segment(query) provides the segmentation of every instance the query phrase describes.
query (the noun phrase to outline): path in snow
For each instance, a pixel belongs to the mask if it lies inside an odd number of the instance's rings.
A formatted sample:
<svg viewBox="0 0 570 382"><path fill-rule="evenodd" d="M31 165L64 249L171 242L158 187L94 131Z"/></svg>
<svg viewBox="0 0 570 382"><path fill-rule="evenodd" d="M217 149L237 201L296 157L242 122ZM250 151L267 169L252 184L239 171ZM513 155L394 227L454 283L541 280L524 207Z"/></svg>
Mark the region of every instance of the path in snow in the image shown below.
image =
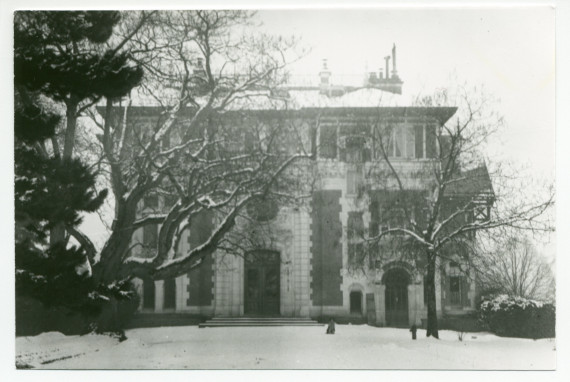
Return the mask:
<svg viewBox="0 0 570 382"><path fill-rule="evenodd" d="M64 336L58 333L46 333L33 337L20 337L16 339L17 362L39 368L56 369L440 369L549 370L555 368L555 341L551 339L534 340L498 337L488 333L465 333L463 341L459 341L456 331L440 331L441 340L426 338L424 330L418 330L418 340L412 341L407 329L379 328L362 325L337 325L336 335L325 335L325 327L269 327L213 328L199 329L195 326L134 329L127 331L128 340L120 343L111 337L91 335L83 336Z"/></svg>

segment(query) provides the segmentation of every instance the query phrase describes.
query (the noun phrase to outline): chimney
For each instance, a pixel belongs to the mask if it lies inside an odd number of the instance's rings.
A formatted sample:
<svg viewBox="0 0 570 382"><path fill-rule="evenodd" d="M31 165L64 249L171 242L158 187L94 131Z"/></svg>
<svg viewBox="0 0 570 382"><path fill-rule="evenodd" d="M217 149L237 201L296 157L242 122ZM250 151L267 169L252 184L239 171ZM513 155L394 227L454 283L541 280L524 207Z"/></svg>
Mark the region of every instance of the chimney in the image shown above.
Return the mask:
<svg viewBox="0 0 570 382"><path fill-rule="evenodd" d="M328 89L330 85L330 81L331 73L328 68L328 66L327 59L323 59L323 64L322 69L319 73L320 81L320 88L321 92L325 91L325 93Z"/></svg>
<svg viewBox="0 0 570 382"><path fill-rule="evenodd" d="M384 79L383 70L383 68L380 68L379 71L379 79L380 81Z"/></svg>
<svg viewBox="0 0 570 382"><path fill-rule="evenodd" d="M398 78L397 72L396 61L396 47L394 42L392 50L392 67L393 65L392 76L394 78Z"/></svg>
<svg viewBox="0 0 570 382"><path fill-rule="evenodd" d="M387 81L389 78L389 61L391 57L390 56L386 56L384 57L385 61L385 65L386 79Z"/></svg>
<svg viewBox="0 0 570 382"><path fill-rule="evenodd" d="M202 57L198 57L196 60L196 64L193 70L193 74L198 77L203 78L207 77L206 76L206 73L204 67L203 59Z"/></svg>

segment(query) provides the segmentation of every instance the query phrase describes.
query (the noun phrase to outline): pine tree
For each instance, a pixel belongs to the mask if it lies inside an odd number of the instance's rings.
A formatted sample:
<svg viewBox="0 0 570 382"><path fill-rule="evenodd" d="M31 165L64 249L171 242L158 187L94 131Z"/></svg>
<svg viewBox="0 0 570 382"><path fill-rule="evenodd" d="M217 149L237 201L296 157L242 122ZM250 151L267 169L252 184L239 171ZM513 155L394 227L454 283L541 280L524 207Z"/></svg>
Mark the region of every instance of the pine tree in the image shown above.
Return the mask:
<svg viewBox="0 0 570 382"><path fill-rule="evenodd" d="M16 228L16 279L17 295L31 296L50 306L64 306L83 312L93 312L112 294L128 298L127 283L116 283L110 286L96 285L91 277L92 249L84 244L79 246L69 244L70 235L81 222L81 213L97 211L107 195L107 190L96 192L95 187L97 174L78 158L73 157L77 120L82 110L102 97L113 98L123 96L139 83L142 77L142 69L130 64L128 55L116 49L103 50L103 44L111 39L114 26L120 21L120 13L103 11L60 12L56 11L27 11L15 13L14 32L15 103L15 206ZM65 111L65 125L63 116L50 110L49 105L61 105ZM64 136L62 150L57 135L58 131Z"/></svg>

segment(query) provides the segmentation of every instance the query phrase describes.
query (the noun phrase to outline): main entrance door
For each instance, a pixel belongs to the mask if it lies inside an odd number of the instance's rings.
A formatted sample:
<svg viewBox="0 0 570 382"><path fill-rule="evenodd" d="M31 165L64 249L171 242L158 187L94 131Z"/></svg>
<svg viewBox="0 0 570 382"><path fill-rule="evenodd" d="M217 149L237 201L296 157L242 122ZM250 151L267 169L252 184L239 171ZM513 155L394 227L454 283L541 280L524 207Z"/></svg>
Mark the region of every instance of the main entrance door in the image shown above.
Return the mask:
<svg viewBox="0 0 570 382"><path fill-rule="evenodd" d="M247 315L280 315L280 258L279 253L271 251L257 251L247 254L245 258L244 287L244 313Z"/></svg>
<svg viewBox="0 0 570 382"><path fill-rule="evenodd" d="M387 271L384 281L385 285L385 302L386 322L387 326L400 327L406 327L409 325L408 310L408 292L407 287L409 283L409 277L406 271L397 268Z"/></svg>

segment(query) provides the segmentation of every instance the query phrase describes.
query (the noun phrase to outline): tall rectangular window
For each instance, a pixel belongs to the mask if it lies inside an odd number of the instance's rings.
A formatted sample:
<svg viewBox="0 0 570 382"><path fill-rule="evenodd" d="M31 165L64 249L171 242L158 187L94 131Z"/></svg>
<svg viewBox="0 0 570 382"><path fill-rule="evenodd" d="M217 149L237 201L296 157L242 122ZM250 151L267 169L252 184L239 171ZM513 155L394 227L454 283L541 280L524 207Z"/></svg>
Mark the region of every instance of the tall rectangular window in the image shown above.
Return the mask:
<svg viewBox="0 0 570 382"><path fill-rule="evenodd" d="M393 129L393 137L392 142L393 144L392 157L399 158L403 157L404 156L405 144L405 137L404 130L402 127L398 127Z"/></svg>
<svg viewBox="0 0 570 382"><path fill-rule="evenodd" d="M449 267L448 275L449 290L449 294L448 303L451 305L460 305L462 301L461 300L461 271L457 263L453 262L450 262Z"/></svg>
<svg viewBox="0 0 570 382"><path fill-rule="evenodd" d="M362 170L358 165L353 165L347 168L347 195L353 195L357 194L359 190L362 186L364 181L363 182L363 177Z"/></svg>
<svg viewBox="0 0 570 382"><path fill-rule="evenodd" d="M350 262L354 261L361 254L363 247L362 243L363 227L363 216L361 212L349 212L347 226L347 238L348 258Z"/></svg>
<svg viewBox="0 0 570 382"><path fill-rule="evenodd" d="M145 246L153 248L157 246L158 234L158 225L156 224L148 224L143 227L143 243Z"/></svg>
<svg viewBox="0 0 570 382"><path fill-rule="evenodd" d="M325 158L333 159L337 157L337 127L334 125L326 125L320 127L320 157Z"/></svg>
<svg viewBox="0 0 570 382"><path fill-rule="evenodd" d="M461 286L460 277L458 276L450 276L449 279L449 290L450 294L449 299L449 303L453 305L460 305L461 303L461 293L460 284Z"/></svg>

